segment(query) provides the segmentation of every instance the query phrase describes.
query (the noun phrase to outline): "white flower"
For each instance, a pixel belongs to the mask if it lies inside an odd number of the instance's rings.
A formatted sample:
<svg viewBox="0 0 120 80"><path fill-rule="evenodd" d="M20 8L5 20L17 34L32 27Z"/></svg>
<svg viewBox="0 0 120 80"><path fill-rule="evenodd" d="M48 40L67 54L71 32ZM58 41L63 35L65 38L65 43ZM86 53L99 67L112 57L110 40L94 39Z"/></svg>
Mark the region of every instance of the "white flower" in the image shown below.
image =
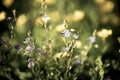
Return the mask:
<svg viewBox="0 0 120 80"><path fill-rule="evenodd" d="M69 51L70 48L68 47L64 47L63 46L62 51L66 52Z"/></svg>
<svg viewBox="0 0 120 80"><path fill-rule="evenodd" d="M76 63L79 65L83 64L82 63L82 60L81 59L77 59Z"/></svg>
<svg viewBox="0 0 120 80"><path fill-rule="evenodd" d="M79 35L75 34L74 33L72 37L75 39L78 39L79 37Z"/></svg>
<svg viewBox="0 0 120 80"><path fill-rule="evenodd" d="M28 62L28 68L30 68L34 66L35 65L34 62L35 62L34 59L30 58L29 58L27 62Z"/></svg>
<svg viewBox="0 0 120 80"><path fill-rule="evenodd" d="M28 46L27 45L26 50L31 52L32 50L33 52L34 47Z"/></svg>
<svg viewBox="0 0 120 80"><path fill-rule="evenodd" d="M35 48L31 46L27 46L25 50L25 54L24 52L25 55L33 51L34 49Z"/></svg>
<svg viewBox="0 0 120 80"><path fill-rule="evenodd" d="M46 54L39 48L37 48L37 51L40 56L44 56Z"/></svg>
<svg viewBox="0 0 120 80"><path fill-rule="evenodd" d="M97 39L93 36L90 36L88 39L89 43L94 43L96 40Z"/></svg>
<svg viewBox="0 0 120 80"><path fill-rule="evenodd" d="M26 39L25 41L22 42L26 44L26 43L30 42L30 38L29 37L27 38Z"/></svg>
<svg viewBox="0 0 120 80"><path fill-rule="evenodd" d="M44 13L44 14L41 19L42 19L43 22L46 23L50 20L50 17L46 14L48 13Z"/></svg>
<svg viewBox="0 0 120 80"><path fill-rule="evenodd" d="M71 34L71 32L67 29L65 29L62 33L64 37L69 37Z"/></svg>

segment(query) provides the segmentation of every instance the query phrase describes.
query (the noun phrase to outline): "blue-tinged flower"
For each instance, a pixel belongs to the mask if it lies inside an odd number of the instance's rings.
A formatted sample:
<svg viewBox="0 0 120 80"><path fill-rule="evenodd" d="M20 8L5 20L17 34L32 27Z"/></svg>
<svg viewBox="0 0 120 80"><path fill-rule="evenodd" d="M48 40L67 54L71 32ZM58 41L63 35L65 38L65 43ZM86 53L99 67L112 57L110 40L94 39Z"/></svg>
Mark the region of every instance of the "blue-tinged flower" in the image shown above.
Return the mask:
<svg viewBox="0 0 120 80"><path fill-rule="evenodd" d="M33 58L29 58L27 62L28 62L28 66L27 64L28 68L34 67L35 63L35 60Z"/></svg>
<svg viewBox="0 0 120 80"><path fill-rule="evenodd" d="M62 33L64 37L70 37L71 33L68 29L65 29Z"/></svg>
<svg viewBox="0 0 120 80"><path fill-rule="evenodd" d="M8 17L6 20L12 24L14 23L14 19L12 17Z"/></svg>
<svg viewBox="0 0 120 80"><path fill-rule="evenodd" d="M46 54L39 48L37 48L37 51L40 56L44 56Z"/></svg>
<svg viewBox="0 0 120 80"><path fill-rule="evenodd" d="M89 43L94 43L96 40L94 36L90 36L88 39Z"/></svg>
<svg viewBox="0 0 120 80"><path fill-rule="evenodd" d="M28 38L30 37L26 38L27 39L24 41L22 42L26 44L30 42L30 38Z"/></svg>
<svg viewBox="0 0 120 80"><path fill-rule="evenodd" d="M82 60L81 59L77 59L76 63L79 65L83 64L82 63Z"/></svg>
<svg viewBox="0 0 120 80"><path fill-rule="evenodd" d="M25 50L25 53L24 54L26 55L34 50L34 47L32 46L27 46Z"/></svg>
<svg viewBox="0 0 120 80"><path fill-rule="evenodd" d="M64 47L63 46L62 51L66 52L70 50L70 48L68 47Z"/></svg>
<svg viewBox="0 0 120 80"><path fill-rule="evenodd" d="M17 51L21 49L21 48L20 44L16 44L14 47Z"/></svg>
<svg viewBox="0 0 120 80"><path fill-rule="evenodd" d="M75 39L78 39L79 37L79 35L75 34L74 33L72 37Z"/></svg>
<svg viewBox="0 0 120 80"><path fill-rule="evenodd" d="M31 52L32 50L33 52L34 47L30 46L28 46L27 45L26 50Z"/></svg>

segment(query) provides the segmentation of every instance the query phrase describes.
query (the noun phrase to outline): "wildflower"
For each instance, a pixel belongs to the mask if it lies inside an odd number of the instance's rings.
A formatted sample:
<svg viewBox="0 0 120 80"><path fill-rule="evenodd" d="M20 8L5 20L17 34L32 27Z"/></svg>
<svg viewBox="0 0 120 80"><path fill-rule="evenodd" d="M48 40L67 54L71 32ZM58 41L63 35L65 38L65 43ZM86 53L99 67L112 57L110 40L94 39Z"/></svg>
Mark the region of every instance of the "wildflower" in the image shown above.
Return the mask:
<svg viewBox="0 0 120 80"><path fill-rule="evenodd" d="M83 64L82 63L82 60L81 59L77 59L76 63L79 65Z"/></svg>
<svg viewBox="0 0 120 80"><path fill-rule="evenodd" d="M75 10L77 11L74 11L73 15L73 19L72 17L73 21L77 22L82 20L84 18L85 14L85 12L80 10Z"/></svg>
<svg viewBox="0 0 120 80"><path fill-rule="evenodd" d="M33 52L34 47L30 46L28 46L27 45L26 50L31 52L32 50Z"/></svg>
<svg viewBox="0 0 120 80"><path fill-rule="evenodd" d="M97 73L101 70L97 67L94 68L96 69L94 69L96 73Z"/></svg>
<svg viewBox="0 0 120 80"><path fill-rule="evenodd" d="M38 53L41 57L42 56L46 54L39 48L37 48Z"/></svg>
<svg viewBox="0 0 120 80"><path fill-rule="evenodd" d="M26 44L26 43L30 42L30 38L29 37L27 38L26 39L25 41L22 42Z"/></svg>
<svg viewBox="0 0 120 80"><path fill-rule="evenodd" d="M35 62L34 59L30 58L29 58L27 62L28 62L28 66L27 64L28 68L34 67L35 64L33 63Z"/></svg>
<svg viewBox="0 0 120 80"><path fill-rule="evenodd" d="M14 19L12 17L8 17L6 20L12 24L14 23Z"/></svg>
<svg viewBox="0 0 120 80"><path fill-rule="evenodd" d="M62 51L66 52L69 51L70 48L68 47L64 47L63 46Z"/></svg>
<svg viewBox="0 0 120 80"><path fill-rule="evenodd" d="M46 14L48 13L44 13L44 14L41 19L42 19L43 22L46 23L50 20L50 17Z"/></svg>
<svg viewBox="0 0 120 80"><path fill-rule="evenodd" d="M94 43L95 41L95 37L94 36L90 36L88 39L89 43Z"/></svg>
<svg viewBox="0 0 120 80"><path fill-rule="evenodd" d="M27 46L25 50L25 55L33 51L34 49L34 47L32 46Z"/></svg>
<svg viewBox="0 0 120 80"><path fill-rule="evenodd" d="M64 37L69 37L71 34L71 32L67 29L65 29L62 33Z"/></svg>
<svg viewBox="0 0 120 80"><path fill-rule="evenodd" d="M79 37L79 35L75 34L74 33L72 37L75 39L78 39Z"/></svg>
<svg viewBox="0 0 120 80"><path fill-rule="evenodd" d="M14 48L18 51L18 50L22 49L21 48L20 44L16 44Z"/></svg>

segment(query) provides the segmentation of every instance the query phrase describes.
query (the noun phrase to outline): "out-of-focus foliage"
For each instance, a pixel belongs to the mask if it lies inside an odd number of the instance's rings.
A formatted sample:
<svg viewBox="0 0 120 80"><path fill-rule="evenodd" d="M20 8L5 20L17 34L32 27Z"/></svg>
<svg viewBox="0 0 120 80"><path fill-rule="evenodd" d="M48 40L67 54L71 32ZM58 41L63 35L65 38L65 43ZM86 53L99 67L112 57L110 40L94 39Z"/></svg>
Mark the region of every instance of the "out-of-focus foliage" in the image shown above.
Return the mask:
<svg viewBox="0 0 120 80"><path fill-rule="evenodd" d="M2 7L0 11L0 23L2 24L1 29L5 29L4 31L0 30L1 31L0 38L0 79L5 80L63 80L119 80L120 78L117 74L120 73L120 67L119 69L120 64L119 60L120 56L120 33L119 35L120 22L119 15L115 12L116 8L116 3L112 0L54 0L1 0Z"/></svg>

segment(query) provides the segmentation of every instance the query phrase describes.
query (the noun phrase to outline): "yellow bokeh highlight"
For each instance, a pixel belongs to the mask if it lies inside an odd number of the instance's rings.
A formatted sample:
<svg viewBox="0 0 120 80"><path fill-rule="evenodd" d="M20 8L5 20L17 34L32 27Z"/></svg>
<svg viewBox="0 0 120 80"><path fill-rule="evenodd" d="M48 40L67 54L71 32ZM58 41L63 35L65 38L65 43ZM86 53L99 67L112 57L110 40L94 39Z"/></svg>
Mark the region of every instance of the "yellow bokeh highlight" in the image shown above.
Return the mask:
<svg viewBox="0 0 120 80"><path fill-rule="evenodd" d="M95 0L95 2L99 4L104 3L105 0Z"/></svg>
<svg viewBox="0 0 120 80"><path fill-rule="evenodd" d="M25 25L26 21L27 23L27 18L25 14L20 15L17 19L17 26L21 26Z"/></svg>
<svg viewBox="0 0 120 80"><path fill-rule="evenodd" d="M43 20L42 22L41 17L38 17L35 19L35 23L34 21L35 26L43 25Z"/></svg>
<svg viewBox="0 0 120 80"><path fill-rule="evenodd" d="M60 15L58 11L54 11L49 14L49 15L52 21L58 21L60 19Z"/></svg>
<svg viewBox="0 0 120 80"><path fill-rule="evenodd" d="M65 20L69 22L72 22L73 20L73 15L71 14L69 14L65 16Z"/></svg>
<svg viewBox="0 0 120 80"><path fill-rule="evenodd" d="M114 15L113 17L112 15L111 22L112 23L117 26L118 25L120 24L120 21L118 16L116 15Z"/></svg>
<svg viewBox="0 0 120 80"><path fill-rule="evenodd" d="M80 10L76 10L73 14L73 21L77 22L78 21L82 20L84 17L85 16L85 12Z"/></svg>
<svg viewBox="0 0 120 80"><path fill-rule="evenodd" d="M42 0L34 0L34 3L37 4L41 4Z"/></svg>
<svg viewBox="0 0 120 80"><path fill-rule="evenodd" d="M3 0L2 2L5 7L9 7L13 4L14 0Z"/></svg>
<svg viewBox="0 0 120 80"><path fill-rule="evenodd" d="M114 8L114 3L111 1L105 1L101 6L100 8L102 12L111 12Z"/></svg>
<svg viewBox="0 0 120 80"><path fill-rule="evenodd" d="M55 4L56 0L45 0L45 1L47 5L51 5Z"/></svg>
<svg viewBox="0 0 120 80"><path fill-rule="evenodd" d="M61 24L56 26L56 31L61 32L66 29L64 24Z"/></svg>
<svg viewBox="0 0 120 80"><path fill-rule="evenodd" d="M3 21L6 17L6 12L2 11L1 13L0 11L0 21Z"/></svg>
<svg viewBox="0 0 120 80"><path fill-rule="evenodd" d="M97 44L94 45L95 48L99 48L99 45Z"/></svg>
<svg viewBox="0 0 120 80"><path fill-rule="evenodd" d="M120 44L120 37L118 37L118 41Z"/></svg>
<svg viewBox="0 0 120 80"><path fill-rule="evenodd" d="M59 52L61 53L56 53L54 56L54 58L61 58L69 56L70 55L66 52Z"/></svg>
<svg viewBox="0 0 120 80"><path fill-rule="evenodd" d="M77 48L81 48L82 44L82 42L78 40L75 42L75 47Z"/></svg>
<svg viewBox="0 0 120 80"><path fill-rule="evenodd" d="M102 18L102 23L106 24L107 23L110 21L110 16L108 15L104 15Z"/></svg>
<svg viewBox="0 0 120 80"><path fill-rule="evenodd" d="M111 29L107 30L108 29L102 29L102 30L97 32L97 36L103 39L104 40L112 34L112 30Z"/></svg>
<svg viewBox="0 0 120 80"><path fill-rule="evenodd" d="M25 25L27 21L27 16L24 14L23 14L19 16L16 21L16 27L17 25L16 29L18 33L24 33L25 31Z"/></svg>

